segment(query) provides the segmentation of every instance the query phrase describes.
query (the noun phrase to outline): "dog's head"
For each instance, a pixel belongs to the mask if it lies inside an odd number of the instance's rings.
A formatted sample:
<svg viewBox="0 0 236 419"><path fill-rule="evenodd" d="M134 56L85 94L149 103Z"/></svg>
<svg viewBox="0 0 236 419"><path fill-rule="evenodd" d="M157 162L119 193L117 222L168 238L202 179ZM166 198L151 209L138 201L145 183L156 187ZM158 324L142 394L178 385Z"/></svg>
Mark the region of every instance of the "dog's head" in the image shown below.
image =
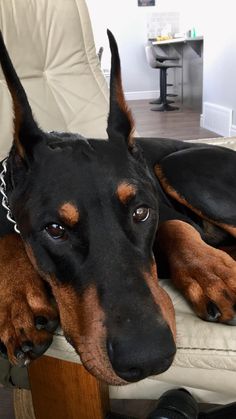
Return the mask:
<svg viewBox="0 0 236 419"><path fill-rule="evenodd" d="M113 35L108 31L112 57L110 95L110 109L108 119L108 141L102 140L86 139L78 135L65 133L45 133L38 126L34 119L24 90L14 70L2 40L0 47L1 63L12 98L14 110L14 142L7 164L7 189L11 210L19 229L29 257L37 270L50 284L59 308L61 322L65 335L80 355L84 365L94 375L112 384L122 384L142 379L146 376L161 373L169 367L175 354L175 326L173 306L165 291L159 286L155 262L152 250L158 223L158 200L155 182L133 137L133 121L124 99L121 82L119 54Z"/></svg>

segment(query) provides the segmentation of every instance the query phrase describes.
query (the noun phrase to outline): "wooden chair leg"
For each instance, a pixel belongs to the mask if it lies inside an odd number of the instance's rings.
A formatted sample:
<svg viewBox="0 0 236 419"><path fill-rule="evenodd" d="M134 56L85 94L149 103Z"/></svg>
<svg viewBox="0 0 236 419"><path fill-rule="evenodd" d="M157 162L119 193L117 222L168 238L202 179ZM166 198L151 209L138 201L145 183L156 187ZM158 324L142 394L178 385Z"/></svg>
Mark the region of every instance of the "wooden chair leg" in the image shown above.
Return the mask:
<svg viewBox="0 0 236 419"><path fill-rule="evenodd" d="M104 419L109 409L109 401L108 386L99 381L86 371L82 365L61 360L47 356L43 356L29 365L29 377L32 395L34 410L36 419L79 419Z"/></svg>

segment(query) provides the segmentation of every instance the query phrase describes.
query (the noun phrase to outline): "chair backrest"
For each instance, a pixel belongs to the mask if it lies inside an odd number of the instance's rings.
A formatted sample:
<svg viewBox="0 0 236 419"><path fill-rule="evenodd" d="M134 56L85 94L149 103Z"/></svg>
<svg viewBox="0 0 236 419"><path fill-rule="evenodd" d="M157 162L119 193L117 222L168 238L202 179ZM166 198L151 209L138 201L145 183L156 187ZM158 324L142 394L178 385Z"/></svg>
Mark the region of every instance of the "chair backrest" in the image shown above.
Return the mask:
<svg viewBox="0 0 236 419"><path fill-rule="evenodd" d="M96 52L90 20L85 0L12 0L1 2L0 15L0 27L11 58L27 94L37 121L44 130L53 130L77 132L88 137L107 138L106 130L108 109L108 87L101 70L99 60ZM11 100L1 69L0 72L0 160L6 156L12 141L12 109Z"/></svg>
<svg viewBox="0 0 236 419"><path fill-rule="evenodd" d="M157 64L156 58L155 56L153 47L151 45L147 45L146 47L145 45L145 51L147 62L152 68L157 68L158 66L158 62Z"/></svg>

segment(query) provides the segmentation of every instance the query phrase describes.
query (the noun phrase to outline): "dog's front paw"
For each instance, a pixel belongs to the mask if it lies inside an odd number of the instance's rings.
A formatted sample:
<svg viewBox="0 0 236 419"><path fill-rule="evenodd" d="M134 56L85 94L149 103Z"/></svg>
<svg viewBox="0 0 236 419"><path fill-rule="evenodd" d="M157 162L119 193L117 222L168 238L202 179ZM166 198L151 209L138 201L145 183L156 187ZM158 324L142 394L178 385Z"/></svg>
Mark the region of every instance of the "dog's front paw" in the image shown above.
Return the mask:
<svg viewBox="0 0 236 419"><path fill-rule="evenodd" d="M213 322L218 322L236 325L236 261L224 251L214 248L203 241L198 231L192 226L179 220L171 220L163 222L159 228L158 235L159 245L163 252L168 263L172 280L178 289L180 289L192 306L197 315L205 320Z"/></svg>
<svg viewBox="0 0 236 419"><path fill-rule="evenodd" d="M53 333L58 325L58 316L57 311L50 303L43 281L35 271L28 259L20 239L14 235L0 240L0 353L3 357L7 357L14 364L23 365L43 354L50 345L52 341Z"/></svg>
<svg viewBox="0 0 236 419"><path fill-rule="evenodd" d="M58 318L54 309L49 306L49 302L45 306L45 297L38 292L37 298L38 304L37 308L33 305L27 297L28 289L26 294L21 293L17 295L7 296L6 300L0 303L0 352L3 357L8 357L11 363L20 365L25 364L43 354L51 344L53 336L53 332L56 328L58 324Z"/></svg>
<svg viewBox="0 0 236 419"><path fill-rule="evenodd" d="M236 325L236 262L228 255L223 251L211 247L206 244L204 244L193 251L192 257L185 259L181 269L177 269L175 273L175 283L183 292L186 297L190 302L197 315L206 321L225 323L232 325Z"/></svg>

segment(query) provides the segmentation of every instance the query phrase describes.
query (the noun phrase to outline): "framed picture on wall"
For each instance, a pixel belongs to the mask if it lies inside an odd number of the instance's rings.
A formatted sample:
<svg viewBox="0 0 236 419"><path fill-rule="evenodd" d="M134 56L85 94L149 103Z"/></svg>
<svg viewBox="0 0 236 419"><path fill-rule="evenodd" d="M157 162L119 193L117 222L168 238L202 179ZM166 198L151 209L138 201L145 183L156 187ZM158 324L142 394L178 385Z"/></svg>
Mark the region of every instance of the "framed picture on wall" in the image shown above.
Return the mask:
<svg viewBox="0 0 236 419"><path fill-rule="evenodd" d="M139 7L150 6L155 6L155 0L138 0L138 5Z"/></svg>

